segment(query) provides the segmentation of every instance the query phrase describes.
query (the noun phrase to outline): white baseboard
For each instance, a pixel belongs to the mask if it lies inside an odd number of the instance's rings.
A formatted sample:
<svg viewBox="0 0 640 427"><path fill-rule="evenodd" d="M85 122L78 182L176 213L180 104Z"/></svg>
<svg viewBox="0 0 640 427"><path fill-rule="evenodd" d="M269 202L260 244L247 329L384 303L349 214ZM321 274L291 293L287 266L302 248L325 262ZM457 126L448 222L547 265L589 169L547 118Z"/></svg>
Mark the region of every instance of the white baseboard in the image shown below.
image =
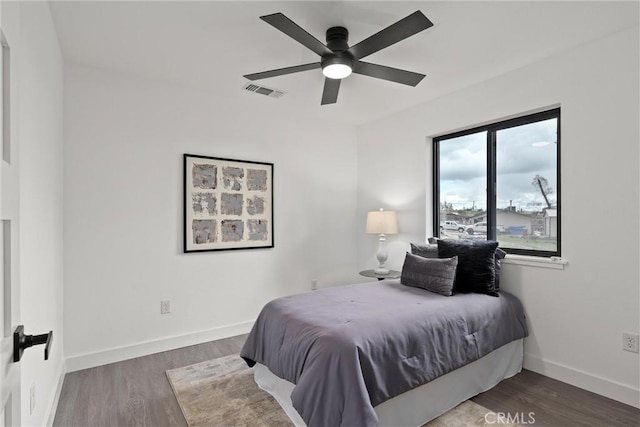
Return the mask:
<svg viewBox="0 0 640 427"><path fill-rule="evenodd" d="M179 336L175 336L116 348L108 349L97 352L70 356L66 360L66 364L67 372L71 372L143 356L174 349L198 344L248 333L254 322L253 320L244 322Z"/></svg>
<svg viewBox="0 0 640 427"><path fill-rule="evenodd" d="M248 333L253 325L253 320L180 336L170 337L152 341L69 357L62 366L59 382L49 415L48 426L52 425L64 378L65 372L71 372L165 351L188 346ZM626 404L640 409L640 390L629 385L608 379L555 362L544 359L526 352L524 358L524 368Z"/></svg>
<svg viewBox="0 0 640 427"><path fill-rule="evenodd" d="M524 358L524 368L592 392L640 409L640 390L629 385L608 379L583 371L555 362L550 361L529 353L525 353Z"/></svg>
<svg viewBox="0 0 640 427"><path fill-rule="evenodd" d="M55 392L52 399L49 404L48 415L46 419L46 426L49 427L53 426L54 421L63 384L66 372L66 368L64 362L60 366L57 385Z"/></svg>

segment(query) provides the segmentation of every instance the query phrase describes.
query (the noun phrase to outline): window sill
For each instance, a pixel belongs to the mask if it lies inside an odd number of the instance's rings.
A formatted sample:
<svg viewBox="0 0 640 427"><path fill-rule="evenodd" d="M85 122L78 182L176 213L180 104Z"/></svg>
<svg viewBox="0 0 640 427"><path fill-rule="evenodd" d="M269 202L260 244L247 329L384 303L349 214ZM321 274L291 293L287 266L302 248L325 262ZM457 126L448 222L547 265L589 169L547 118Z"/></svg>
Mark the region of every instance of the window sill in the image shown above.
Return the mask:
<svg viewBox="0 0 640 427"><path fill-rule="evenodd" d="M508 254L502 261L503 264L510 264L552 269L563 270L568 263L568 260L558 257L538 257L512 254Z"/></svg>

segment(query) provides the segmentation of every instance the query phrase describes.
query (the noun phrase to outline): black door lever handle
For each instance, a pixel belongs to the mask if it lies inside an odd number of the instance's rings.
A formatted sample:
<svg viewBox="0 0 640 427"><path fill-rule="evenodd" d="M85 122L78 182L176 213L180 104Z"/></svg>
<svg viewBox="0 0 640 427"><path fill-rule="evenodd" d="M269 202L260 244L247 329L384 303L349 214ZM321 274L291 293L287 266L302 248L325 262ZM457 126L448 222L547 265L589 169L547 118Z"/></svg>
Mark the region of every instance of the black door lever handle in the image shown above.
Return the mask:
<svg viewBox="0 0 640 427"><path fill-rule="evenodd" d="M35 345L46 344L44 351L44 359L48 361L49 355L49 351L52 343L53 335L53 331L51 331L47 334L35 335L24 335L24 325L19 325L14 332L14 337L13 362L19 362L25 349Z"/></svg>

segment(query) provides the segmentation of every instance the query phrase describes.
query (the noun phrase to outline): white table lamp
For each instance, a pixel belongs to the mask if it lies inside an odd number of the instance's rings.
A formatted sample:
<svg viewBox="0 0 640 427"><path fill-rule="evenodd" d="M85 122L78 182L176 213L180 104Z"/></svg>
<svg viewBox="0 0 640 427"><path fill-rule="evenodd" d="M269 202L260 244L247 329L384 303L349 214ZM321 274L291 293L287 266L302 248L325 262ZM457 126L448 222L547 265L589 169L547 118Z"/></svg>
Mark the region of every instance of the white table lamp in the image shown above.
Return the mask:
<svg viewBox="0 0 640 427"><path fill-rule="evenodd" d="M379 247L376 255L379 265L374 271L377 274L389 274L389 269L384 266L384 265L388 257L386 247L386 234L398 234L396 213L393 211L385 211L382 208L378 211L368 212L367 216L366 233L371 234L379 234Z"/></svg>

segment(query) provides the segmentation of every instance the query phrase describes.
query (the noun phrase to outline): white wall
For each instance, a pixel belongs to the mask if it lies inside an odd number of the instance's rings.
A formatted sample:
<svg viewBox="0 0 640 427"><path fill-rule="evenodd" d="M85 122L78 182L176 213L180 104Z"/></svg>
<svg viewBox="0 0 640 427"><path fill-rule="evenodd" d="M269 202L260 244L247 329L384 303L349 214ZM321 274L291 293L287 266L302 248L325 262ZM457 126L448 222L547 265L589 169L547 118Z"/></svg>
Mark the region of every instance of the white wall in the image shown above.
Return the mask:
<svg viewBox="0 0 640 427"><path fill-rule="evenodd" d="M18 92L13 94L18 98L18 129L20 176L20 233L21 319L27 334L39 334L54 330L54 339L48 362L43 360L44 346L39 346L26 350L21 362L22 404L22 425L43 425L47 423L54 404L64 365L62 304L63 292L63 222L62 218L63 188L62 178L63 160L62 108L63 86L63 62L49 8L47 2L20 2L19 7L20 37L18 43L11 43L12 59L17 62L17 73L12 76L18 80ZM34 383L36 402L33 415L29 413L30 388Z"/></svg>
<svg viewBox="0 0 640 427"><path fill-rule="evenodd" d="M310 279L317 279L320 287L352 282L357 275L355 226L356 222L357 150L355 127L329 124L274 112L279 101L239 91L235 99L222 99L215 93L196 92L132 76L69 65L65 71L64 129L65 133L64 216L65 290L64 305L66 357L71 370L247 331L265 302L278 296L310 290ZM275 248L182 254L183 218L183 153L274 163L275 201ZM160 315L160 300L171 300L172 314Z"/></svg>
<svg viewBox="0 0 640 427"><path fill-rule="evenodd" d="M525 367L637 406L639 399L639 355L622 351L622 332L639 330L639 274L637 265L640 258L638 237L639 199L639 32L635 27L446 96L386 119L363 126L358 130L358 229L364 229L364 212L380 207L397 209L401 234L389 238L391 266L399 270L410 241L424 242L425 233L431 233L431 146L428 137L560 104L562 109L562 255L570 262L563 271L516 265L505 265L501 286L521 298L525 306L531 334L526 341ZM374 238L359 235L359 264L362 269L373 264L376 246Z"/></svg>

